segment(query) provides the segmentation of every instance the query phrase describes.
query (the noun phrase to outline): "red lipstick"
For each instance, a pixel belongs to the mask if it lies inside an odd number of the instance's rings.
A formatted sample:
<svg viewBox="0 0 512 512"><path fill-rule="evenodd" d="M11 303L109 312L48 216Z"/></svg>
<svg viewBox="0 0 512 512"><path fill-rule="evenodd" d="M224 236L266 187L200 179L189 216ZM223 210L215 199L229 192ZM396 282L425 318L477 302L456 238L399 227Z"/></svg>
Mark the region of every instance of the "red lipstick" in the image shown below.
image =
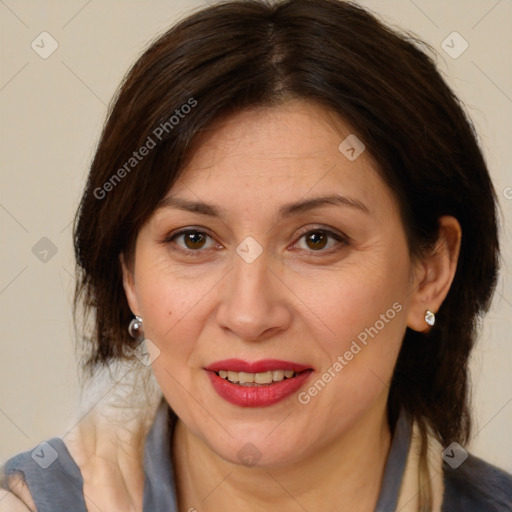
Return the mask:
<svg viewBox="0 0 512 512"><path fill-rule="evenodd" d="M271 359L249 362L238 359L228 359L213 363L204 368L217 394L230 403L243 407L265 407L280 402L298 390L307 380L313 371L312 367L293 362ZM295 371L295 376L268 384L256 385L242 385L234 383L217 375L220 370L236 372L257 373L279 370Z"/></svg>

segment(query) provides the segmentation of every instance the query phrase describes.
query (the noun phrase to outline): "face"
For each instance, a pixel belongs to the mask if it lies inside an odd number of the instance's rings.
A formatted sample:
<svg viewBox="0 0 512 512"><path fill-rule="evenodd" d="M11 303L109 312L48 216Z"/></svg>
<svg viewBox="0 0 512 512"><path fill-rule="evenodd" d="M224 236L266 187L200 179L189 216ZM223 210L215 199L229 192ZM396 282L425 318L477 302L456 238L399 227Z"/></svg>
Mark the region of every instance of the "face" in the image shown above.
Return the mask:
<svg viewBox="0 0 512 512"><path fill-rule="evenodd" d="M276 466L300 461L348 435L365 418L384 419L388 387L406 327L406 314L413 287L413 269L396 200L379 176L367 150L359 154L338 148L351 129L320 107L296 100L278 107L250 109L216 125L194 154L182 176L138 234L132 266L124 269L126 294L132 311L143 318L145 335L161 351L151 366L164 395L187 429L222 458L237 463L253 443L260 465Z"/></svg>

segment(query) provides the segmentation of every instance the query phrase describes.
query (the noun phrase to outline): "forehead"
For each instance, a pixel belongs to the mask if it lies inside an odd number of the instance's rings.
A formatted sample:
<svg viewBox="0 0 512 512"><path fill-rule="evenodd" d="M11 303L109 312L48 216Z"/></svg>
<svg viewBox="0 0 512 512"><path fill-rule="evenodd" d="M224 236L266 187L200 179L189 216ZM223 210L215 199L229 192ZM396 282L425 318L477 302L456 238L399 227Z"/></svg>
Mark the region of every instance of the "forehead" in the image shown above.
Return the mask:
<svg viewBox="0 0 512 512"><path fill-rule="evenodd" d="M215 123L201 135L196 144L190 161L168 195L197 199L216 200L221 206L236 205L269 205L286 203L301 197L337 193L352 197L367 205L369 210L375 209L375 205L393 208L394 199L378 173L375 164L366 150L354 159L347 158L345 141L358 143L349 126L333 113L315 104L294 100L278 106L251 108ZM358 152L365 146L358 146Z"/></svg>
<svg viewBox="0 0 512 512"><path fill-rule="evenodd" d="M235 174L239 176L240 172L253 167L252 161L272 163L286 167L287 160L295 160L294 165L301 161L316 161L338 149L338 142L350 134L350 129L335 115L319 106L304 101L294 100L278 106L249 108L215 123L202 134L186 171L193 171L221 166L224 161L237 162L248 160ZM228 165L226 171L232 167ZM262 166L262 173L266 169Z"/></svg>

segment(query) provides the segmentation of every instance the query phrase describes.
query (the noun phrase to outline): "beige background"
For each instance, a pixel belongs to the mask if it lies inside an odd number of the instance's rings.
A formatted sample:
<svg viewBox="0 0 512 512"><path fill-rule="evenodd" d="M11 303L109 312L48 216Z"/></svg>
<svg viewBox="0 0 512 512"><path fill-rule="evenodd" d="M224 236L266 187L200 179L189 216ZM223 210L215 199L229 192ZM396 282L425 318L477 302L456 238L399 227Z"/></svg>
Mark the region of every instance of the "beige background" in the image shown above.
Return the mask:
<svg viewBox="0 0 512 512"><path fill-rule="evenodd" d="M70 298L74 286L71 223L106 112L106 107L124 73L148 42L192 8L205 5L205 0L130 1L98 0L48 1L0 0L0 113L1 117L0 150L2 181L0 200L0 219L3 249L0 273L1 356L0 361L0 461L47 438L62 434L76 400L77 386ZM476 423L471 448L474 453L512 472L512 379L510 368L512 361L512 282L509 264L511 248L512 180L510 150L512 115L512 74L510 54L512 47L512 2L508 0L369 0L360 2L380 14L386 22L413 31L439 51L439 65L466 105L479 133L501 203L503 227L502 236L504 265L493 308L483 324L480 342L471 362ZM442 49L441 42L455 30L470 44L464 53L454 60ZM45 30L58 42L58 49L45 60L30 45ZM51 48L47 38L45 48Z"/></svg>

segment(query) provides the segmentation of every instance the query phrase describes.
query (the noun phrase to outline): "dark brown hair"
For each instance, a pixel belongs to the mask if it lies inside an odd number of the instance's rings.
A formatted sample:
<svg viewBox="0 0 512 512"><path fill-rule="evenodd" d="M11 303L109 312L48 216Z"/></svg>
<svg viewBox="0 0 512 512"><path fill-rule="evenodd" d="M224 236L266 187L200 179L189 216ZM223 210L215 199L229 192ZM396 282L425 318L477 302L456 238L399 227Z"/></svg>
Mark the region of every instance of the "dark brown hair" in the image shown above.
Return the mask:
<svg viewBox="0 0 512 512"><path fill-rule="evenodd" d="M455 439L464 444L470 433L467 360L474 343L479 317L488 309L497 278L498 246L495 192L472 126L460 103L440 75L426 45L408 35L399 34L353 3L333 0L286 0L278 3L252 0L227 2L198 11L163 34L141 56L126 77L109 112L76 219L74 235L79 278L75 301L95 314L89 344L91 352L84 366L89 370L125 355L125 347L133 344L126 330L132 316L123 291L119 253L131 254L138 231L179 176L190 155L192 144L215 120L254 105L275 105L294 97L320 104L340 116L364 143L378 165L380 174L397 197L412 257L421 256L437 240L439 216L454 215L462 226L461 250L456 274L448 295L437 315L437 322L428 334L407 330L392 381L389 398L390 418L395 418L401 406L418 421L424 435L428 426L445 446ZM134 150L150 145L148 137L157 144L143 158L132 161Z"/></svg>

